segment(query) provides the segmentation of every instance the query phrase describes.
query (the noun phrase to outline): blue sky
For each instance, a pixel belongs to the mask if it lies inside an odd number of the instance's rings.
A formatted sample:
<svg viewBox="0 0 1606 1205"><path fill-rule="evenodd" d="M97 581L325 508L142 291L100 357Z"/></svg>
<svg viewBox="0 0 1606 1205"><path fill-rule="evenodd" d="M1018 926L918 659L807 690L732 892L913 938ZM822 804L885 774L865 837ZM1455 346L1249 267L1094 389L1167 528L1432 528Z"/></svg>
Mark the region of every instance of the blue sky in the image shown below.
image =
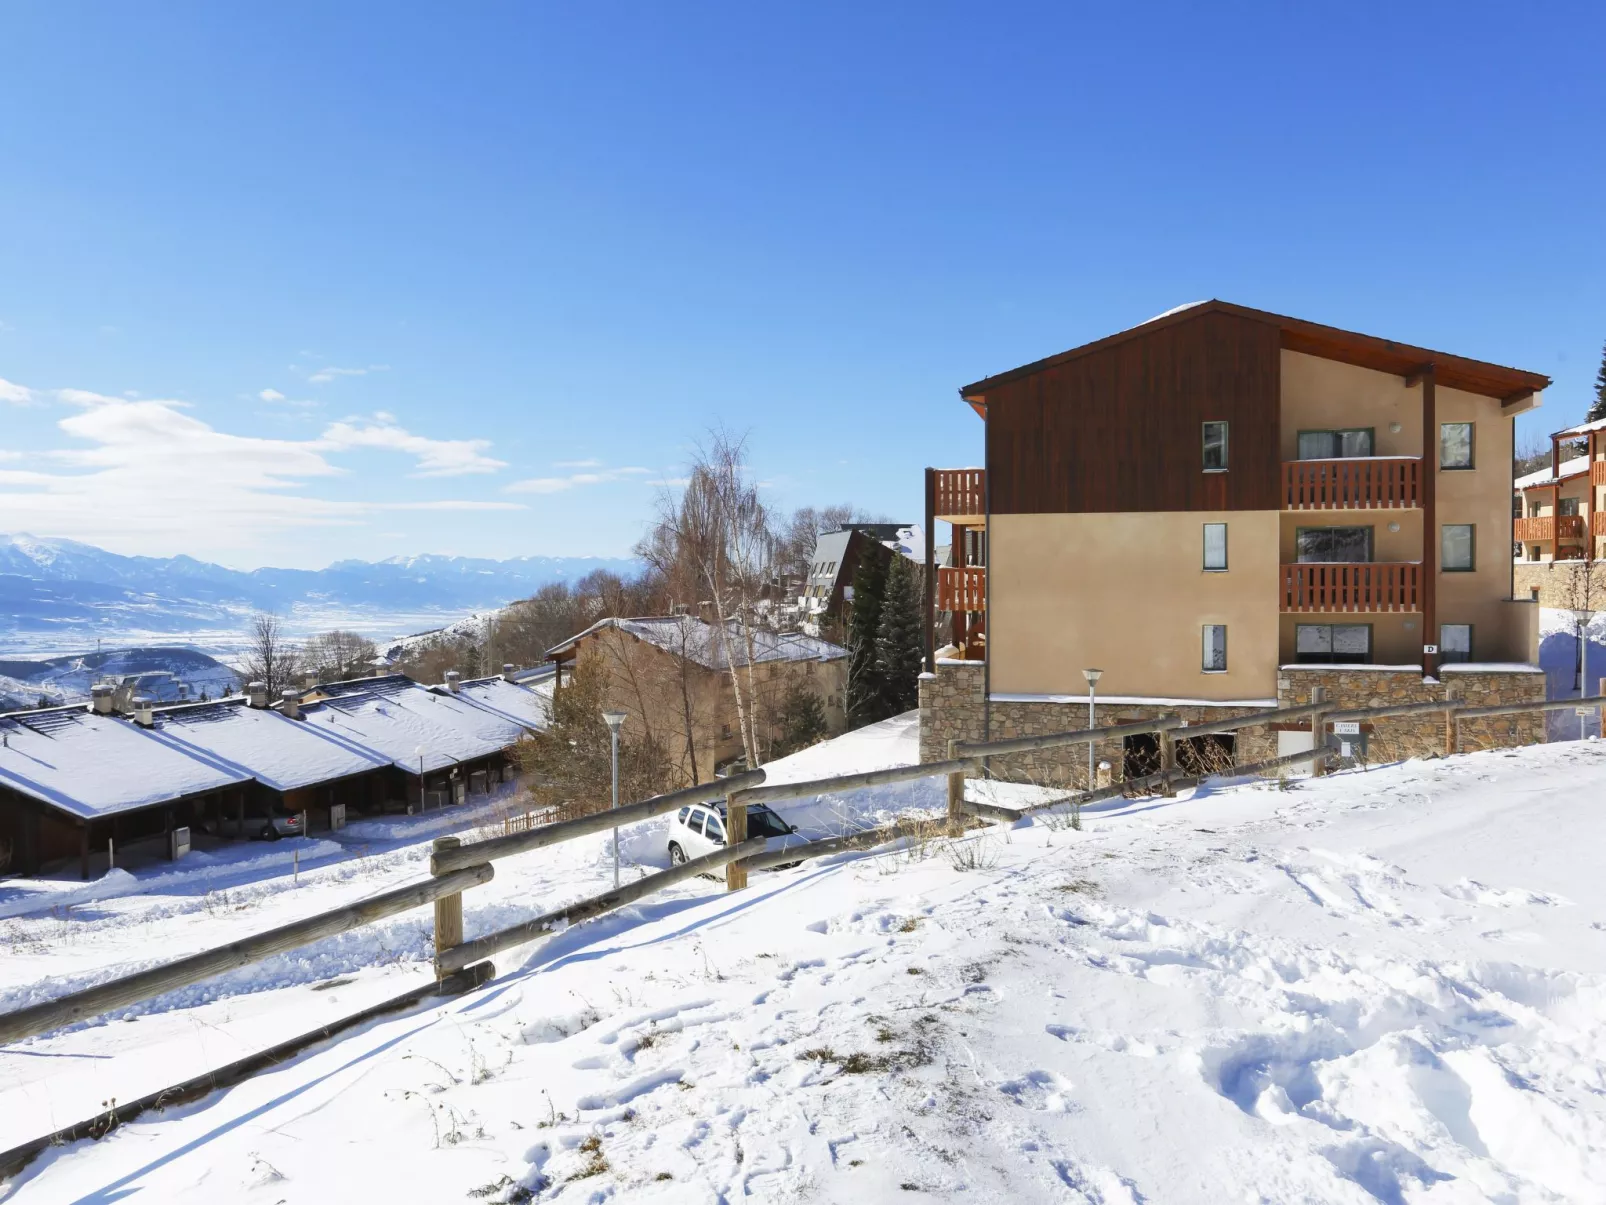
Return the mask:
<svg viewBox="0 0 1606 1205"><path fill-rule="evenodd" d="M754 464L778 507L845 501L915 519L922 466L977 463L981 424L956 396L958 385L1106 334L1180 303L1212 296L1544 372L1556 383L1524 431L1550 431L1582 416L1606 335L1606 15L1588 5L498 5L65 5L37 2L0 11L0 529L71 536L132 553L190 553L242 567L433 551L496 556L626 552L692 444L715 424L748 431Z"/></svg>

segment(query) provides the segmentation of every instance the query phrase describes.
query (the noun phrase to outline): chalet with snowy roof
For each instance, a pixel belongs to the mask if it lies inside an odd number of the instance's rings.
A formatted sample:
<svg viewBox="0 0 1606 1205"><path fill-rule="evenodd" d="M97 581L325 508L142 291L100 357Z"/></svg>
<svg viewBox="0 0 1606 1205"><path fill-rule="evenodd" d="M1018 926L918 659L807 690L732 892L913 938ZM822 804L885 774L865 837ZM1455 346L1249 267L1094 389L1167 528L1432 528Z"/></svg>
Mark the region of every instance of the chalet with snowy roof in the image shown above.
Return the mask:
<svg viewBox="0 0 1606 1205"><path fill-rule="evenodd" d="M391 766L392 798L401 797L427 808L450 802L464 802L470 792L481 793L504 779L508 765L507 753L526 735L525 725L446 691L436 692L400 674L320 685L315 701L295 704L297 712L313 730L377 753Z"/></svg>
<svg viewBox="0 0 1606 1205"><path fill-rule="evenodd" d="M1606 494L1606 418L1553 433L1550 464L1514 481L1513 518L1513 542L1517 559L1527 564L1599 559L1606 550L1606 516L1601 503Z"/></svg>
<svg viewBox="0 0 1606 1205"><path fill-rule="evenodd" d="M924 558L924 531L918 526L893 523L867 523L850 525L819 536L799 601L802 618L812 629L822 621L841 621L846 617L845 606L850 598L854 575L866 557L874 558L884 567L890 564L892 555L900 554L918 562Z"/></svg>
<svg viewBox="0 0 1606 1205"><path fill-rule="evenodd" d="M511 665L505 665L500 676L465 680L455 671L447 672L445 684L429 688L436 693L446 693L517 725L531 733L542 731L549 725L551 684L555 676L555 667L549 664L540 678L526 677L534 685L528 686L518 684L518 671Z"/></svg>
<svg viewBox="0 0 1606 1205"><path fill-rule="evenodd" d="M581 658L594 655L607 676L607 704L627 713L626 731L639 736L651 730L686 783L709 781L723 768L746 756L732 670L739 676L745 704L753 706L760 743L776 739L789 693L806 691L820 699L829 733L844 731L848 649L808 634L757 629L745 633L733 619L722 625L687 615L603 619L547 653L557 667L555 690L564 690Z"/></svg>
<svg viewBox="0 0 1606 1205"><path fill-rule="evenodd" d="M215 759L203 759L152 736L153 714L149 706L140 707L132 720L111 714L109 692L97 697L106 710L73 706L0 715L0 842L6 843L12 873L34 874L45 863L76 856L87 878L91 854L104 852L108 841L118 844L162 835L235 809L252 778L250 770Z"/></svg>

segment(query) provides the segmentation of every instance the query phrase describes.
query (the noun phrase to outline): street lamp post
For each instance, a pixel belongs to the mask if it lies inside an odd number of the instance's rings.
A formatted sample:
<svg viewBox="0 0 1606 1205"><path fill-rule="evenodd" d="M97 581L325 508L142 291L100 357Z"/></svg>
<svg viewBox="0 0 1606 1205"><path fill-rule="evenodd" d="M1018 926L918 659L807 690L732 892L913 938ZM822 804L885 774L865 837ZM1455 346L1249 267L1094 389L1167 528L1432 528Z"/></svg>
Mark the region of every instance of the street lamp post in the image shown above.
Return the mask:
<svg viewBox="0 0 1606 1205"><path fill-rule="evenodd" d="M612 808L617 811L619 805L619 738L620 730L627 717L621 710L603 711L602 717L610 729L612 776ZM614 870L614 886L617 891L620 885L619 829L616 825L612 831L612 839Z"/></svg>
<svg viewBox="0 0 1606 1205"><path fill-rule="evenodd" d="M1593 612L1588 609L1576 609L1573 613L1577 622L1580 635L1580 664L1579 668L1580 684L1580 699L1589 695L1588 686L1587 661L1589 641L1589 626ZM1586 739L1587 718L1583 708L1579 708L1580 740Z"/></svg>
<svg viewBox="0 0 1606 1205"><path fill-rule="evenodd" d="M1092 729L1096 727L1096 686L1103 672L1100 668L1087 668L1082 671L1089 690L1088 728ZM1088 755L1089 776L1088 781L1088 790L1093 790L1096 784L1095 740L1090 737Z"/></svg>

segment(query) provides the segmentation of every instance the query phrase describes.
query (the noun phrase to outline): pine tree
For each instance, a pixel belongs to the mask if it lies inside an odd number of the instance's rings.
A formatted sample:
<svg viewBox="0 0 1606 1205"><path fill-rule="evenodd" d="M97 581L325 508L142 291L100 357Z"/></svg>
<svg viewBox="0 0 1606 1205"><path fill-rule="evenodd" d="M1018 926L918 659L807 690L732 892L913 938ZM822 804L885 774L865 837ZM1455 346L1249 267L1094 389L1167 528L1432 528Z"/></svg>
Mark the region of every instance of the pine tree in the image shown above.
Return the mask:
<svg viewBox="0 0 1606 1205"><path fill-rule="evenodd" d="M1587 413L1587 421L1591 422L1606 418L1606 349L1603 349L1602 361L1595 384L1595 400Z"/></svg>
<svg viewBox="0 0 1606 1205"><path fill-rule="evenodd" d="M852 586L853 595L848 644L850 652L846 705L849 726L855 728L886 718L876 645L886 581L885 560L868 548L856 568Z"/></svg>
<svg viewBox="0 0 1606 1205"><path fill-rule="evenodd" d="M907 557L895 554L887 578L881 606L877 634L877 670L880 681L883 715L897 715L918 707L918 680L923 660L923 626L914 567Z"/></svg>

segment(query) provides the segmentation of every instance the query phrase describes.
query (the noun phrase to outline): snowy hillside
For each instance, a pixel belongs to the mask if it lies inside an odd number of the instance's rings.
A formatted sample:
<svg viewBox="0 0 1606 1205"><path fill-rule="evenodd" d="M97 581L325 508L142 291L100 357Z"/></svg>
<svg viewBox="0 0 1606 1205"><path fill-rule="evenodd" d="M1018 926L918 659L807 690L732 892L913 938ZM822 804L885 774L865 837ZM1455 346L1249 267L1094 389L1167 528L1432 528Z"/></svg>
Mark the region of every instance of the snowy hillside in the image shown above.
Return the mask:
<svg viewBox="0 0 1606 1205"><path fill-rule="evenodd" d="M132 675L150 676L139 691L161 701L176 701L182 696L192 699L220 697L238 686L238 673L206 654L186 648L129 648L35 661L18 659L0 660L0 711L36 706L42 698L55 705L88 699L95 681Z"/></svg>
<svg viewBox="0 0 1606 1205"><path fill-rule="evenodd" d="M1427 761L1290 783L1233 785L1091 809L1079 833L1052 819L759 875L742 896L702 881L497 959L501 978L475 994L372 1024L228 1091L46 1155L0 1196L16 1202L139 1199L168 1202L897 1200L929 1198L996 1202L1606 1202L1606 889L1596 855L1606 837L1606 744L1588 742ZM418 912L91 1026L0 1051L0 1148L343 1014L427 977L427 913ZM295 889L282 865L213 868L187 885L171 878L119 883L120 895L71 910L40 911L50 885L31 886L33 912L0 923L0 1008L78 986L121 967L202 947L418 876L434 819L350 830L314 846ZM612 875L602 837L498 863L496 880L466 897L470 935L596 890ZM913 755L913 727L895 722L800 755L777 776L838 772ZM887 802L863 793L813 806L859 818ZM626 851L656 865L661 837L636 836Z"/></svg>

